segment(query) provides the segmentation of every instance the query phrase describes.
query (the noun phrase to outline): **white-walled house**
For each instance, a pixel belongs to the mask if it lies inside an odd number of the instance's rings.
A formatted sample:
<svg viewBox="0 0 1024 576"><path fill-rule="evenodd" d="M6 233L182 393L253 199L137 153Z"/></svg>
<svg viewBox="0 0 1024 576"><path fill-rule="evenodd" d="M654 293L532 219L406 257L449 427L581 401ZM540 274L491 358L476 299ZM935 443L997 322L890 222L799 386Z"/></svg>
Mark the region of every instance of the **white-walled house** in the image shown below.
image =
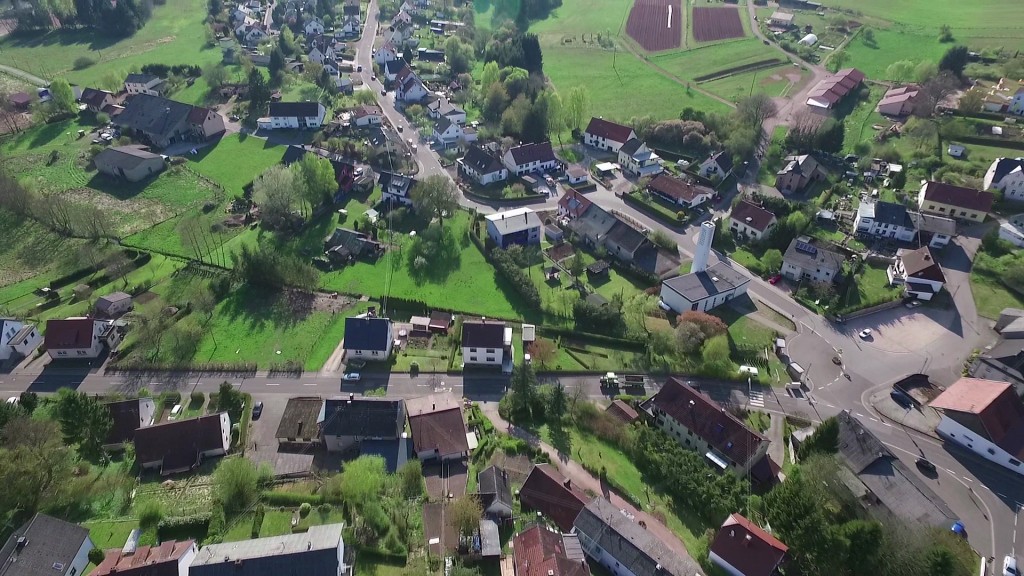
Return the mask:
<svg viewBox="0 0 1024 576"><path fill-rule="evenodd" d="M716 177L722 180L732 173L734 167L731 154L723 150L712 155L701 163L698 168L698 174L703 177L708 178Z"/></svg>
<svg viewBox="0 0 1024 576"><path fill-rule="evenodd" d="M344 523L312 526L303 532L236 542L206 545L198 553L189 568L189 576L222 576L227 573L236 576L263 576L288 573L311 575L352 576L352 566L348 565L343 535Z"/></svg>
<svg viewBox="0 0 1024 576"><path fill-rule="evenodd" d="M386 207L390 207L398 205L412 206L411 192L413 188L417 183L412 177L397 173L385 171L381 171L378 180L378 184L382 190L382 201Z"/></svg>
<svg viewBox="0 0 1024 576"><path fill-rule="evenodd" d="M270 104L269 117L258 119L258 124L261 129L316 129L321 127L326 115L326 108L318 102L276 102Z"/></svg>
<svg viewBox="0 0 1024 576"><path fill-rule="evenodd" d="M1001 222L998 234L1000 239L1007 241L1019 248L1024 247L1024 214L1018 214L1008 218L1006 222Z"/></svg>
<svg viewBox="0 0 1024 576"><path fill-rule="evenodd" d="M123 338L123 330L112 322L87 318L70 318L66 319L52 319L47 321L44 339L44 345L51 359L89 359L99 357L105 346L112 350L118 346Z"/></svg>
<svg viewBox="0 0 1024 576"><path fill-rule="evenodd" d="M461 345L463 361L466 366L474 365L479 366L501 366L505 361L506 354L511 356L512 350L512 328L501 321L486 320L478 321L464 321L462 326Z"/></svg>
<svg viewBox="0 0 1024 576"><path fill-rule="evenodd" d="M787 557L788 547L772 535L737 512L727 518L711 543L709 549L709 558L712 563L718 566L731 576L774 576Z"/></svg>
<svg viewBox="0 0 1024 576"><path fill-rule="evenodd" d="M159 97L163 95L165 85L165 81L161 78L152 74L132 73L127 76L124 83L127 94L146 94Z"/></svg>
<svg viewBox="0 0 1024 576"><path fill-rule="evenodd" d="M304 24L304 31L307 36L311 36L324 34L325 28L323 21L319 17L314 17Z"/></svg>
<svg viewBox="0 0 1024 576"><path fill-rule="evenodd" d="M800 282L805 280L813 282L834 282L841 270L844 259L842 255L818 245L809 237L799 237L791 241L784 255L781 274L793 282Z"/></svg>
<svg viewBox="0 0 1024 576"><path fill-rule="evenodd" d="M853 227L854 232L880 238L889 238L909 242L915 238L917 231L905 205L882 201L874 202L863 199L858 206Z"/></svg>
<svg viewBox="0 0 1024 576"><path fill-rule="evenodd" d="M28 522L14 530L0 551L0 565L5 575L14 576L29 575L82 576L90 563L88 555L95 546L90 538L89 531L81 526L37 512Z"/></svg>
<svg viewBox="0 0 1024 576"><path fill-rule="evenodd" d="M525 246L530 245L540 245L542 221L533 210L525 207L496 213L486 216L488 237L500 248L506 248L513 244Z"/></svg>
<svg viewBox="0 0 1024 576"><path fill-rule="evenodd" d="M984 177L983 186L984 190L998 190L1002 192L1005 200L1016 201L1024 201L1024 158L998 158L991 164Z"/></svg>
<svg viewBox="0 0 1024 576"><path fill-rule="evenodd" d="M661 158L642 141L637 138L633 138L621 146L618 151L618 161L623 170L637 177L647 177L659 174L663 171Z"/></svg>
<svg viewBox="0 0 1024 576"><path fill-rule="evenodd" d="M344 346L346 358L373 361L386 361L390 359L394 339L391 320L384 318L363 316L346 318L345 327Z"/></svg>
<svg viewBox="0 0 1024 576"><path fill-rule="evenodd" d="M468 177L483 186L504 181L508 178L508 170L503 164L493 153L478 146L469 146L464 157L458 160L459 173Z"/></svg>
<svg viewBox="0 0 1024 576"><path fill-rule="evenodd" d="M927 301L942 290L945 280L944 275L938 263L934 260L928 247L922 247L914 250L898 249L894 264L886 268L890 285L903 284L905 295Z"/></svg>
<svg viewBox="0 0 1024 576"><path fill-rule="evenodd" d="M0 361L10 359L13 355L28 356L42 341L42 336L34 324L28 324L12 319L0 320Z"/></svg>
<svg viewBox="0 0 1024 576"><path fill-rule="evenodd" d="M770 233L777 223L777 218L773 213L747 200L742 200L730 211L729 230L739 237L755 241L760 240Z"/></svg>
<svg viewBox="0 0 1024 576"><path fill-rule="evenodd" d="M636 139L636 133L632 128L593 116L583 134L584 143L604 151L618 152L622 145L632 139Z"/></svg>
<svg viewBox="0 0 1024 576"><path fill-rule="evenodd" d="M373 59L375 63L381 66L388 62L395 61L400 59L398 51L391 42L386 42L376 49L373 54Z"/></svg>
<svg viewBox="0 0 1024 576"><path fill-rule="evenodd" d="M531 173L544 172L557 169L561 163L555 155L551 146L550 142L537 143L520 145L509 149L503 157L503 162L508 169L509 173L518 176Z"/></svg>
<svg viewBox="0 0 1024 576"><path fill-rule="evenodd" d="M940 411L942 416L936 431L945 441L955 443L985 458L1019 474L1024 474L1024 406L1010 383L970 378L961 378L930 403L931 407Z"/></svg>

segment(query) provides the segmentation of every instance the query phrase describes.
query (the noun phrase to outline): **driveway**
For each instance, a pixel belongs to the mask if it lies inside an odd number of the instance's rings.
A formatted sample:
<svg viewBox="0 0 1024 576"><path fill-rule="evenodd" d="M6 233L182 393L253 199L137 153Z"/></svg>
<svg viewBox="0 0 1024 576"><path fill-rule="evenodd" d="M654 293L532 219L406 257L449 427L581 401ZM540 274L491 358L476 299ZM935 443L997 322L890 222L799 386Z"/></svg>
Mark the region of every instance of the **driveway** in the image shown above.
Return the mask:
<svg viewBox="0 0 1024 576"><path fill-rule="evenodd" d="M276 432L288 401L287 397L279 394L253 395L254 401L262 401L264 405L263 413L259 419L253 421L245 453L248 458L258 465L265 462L271 464L277 476L293 476L306 475L312 470L314 459L314 451L310 448L294 452L281 451L276 438Z"/></svg>

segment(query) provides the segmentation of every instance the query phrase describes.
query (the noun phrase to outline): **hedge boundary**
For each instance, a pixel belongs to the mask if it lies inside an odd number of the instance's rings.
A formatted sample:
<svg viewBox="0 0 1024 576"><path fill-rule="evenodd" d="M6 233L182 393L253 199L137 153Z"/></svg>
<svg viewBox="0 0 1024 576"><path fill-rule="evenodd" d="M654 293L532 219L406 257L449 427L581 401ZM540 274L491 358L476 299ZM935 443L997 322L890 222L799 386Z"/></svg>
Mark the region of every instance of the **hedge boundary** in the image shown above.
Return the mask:
<svg viewBox="0 0 1024 576"><path fill-rule="evenodd" d="M757 61L742 65L728 68L707 74L695 77L693 80L698 83L724 78L732 75L776 66L785 62L780 58L771 58Z"/></svg>

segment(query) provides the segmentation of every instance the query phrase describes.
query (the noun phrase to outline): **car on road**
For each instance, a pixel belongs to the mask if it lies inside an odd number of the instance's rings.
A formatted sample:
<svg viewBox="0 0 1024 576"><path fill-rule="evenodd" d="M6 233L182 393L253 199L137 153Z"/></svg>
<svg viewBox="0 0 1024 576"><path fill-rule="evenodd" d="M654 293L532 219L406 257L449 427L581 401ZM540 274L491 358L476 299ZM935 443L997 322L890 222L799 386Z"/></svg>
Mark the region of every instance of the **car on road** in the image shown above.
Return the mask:
<svg viewBox="0 0 1024 576"><path fill-rule="evenodd" d="M779 273L769 278L768 282L772 285L776 284L780 281L782 277Z"/></svg>
<svg viewBox="0 0 1024 576"><path fill-rule="evenodd" d="M264 405L262 401L258 401L253 405L252 414L252 420L258 420L262 413Z"/></svg>
<svg viewBox="0 0 1024 576"><path fill-rule="evenodd" d="M229 116L229 120L233 122L237 122L240 120L240 116L233 114Z"/></svg>
<svg viewBox="0 0 1024 576"><path fill-rule="evenodd" d="M904 306L909 309L913 309L920 306L922 304L920 300L915 299L905 303Z"/></svg>
<svg viewBox="0 0 1024 576"><path fill-rule="evenodd" d="M386 96L387 92L386 89L382 89L381 91L381 95L384 96Z"/></svg>
<svg viewBox="0 0 1024 576"><path fill-rule="evenodd" d="M915 465L922 471L930 475L936 475L937 471L936 466L930 461L923 457L920 457L916 459Z"/></svg>
<svg viewBox="0 0 1024 576"><path fill-rule="evenodd" d="M1003 569L1002 576L1020 576L1021 574L1017 567L1017 562L1015 557L1011 555L1004 556L1003 565Z"/></svg>
<svg viewBox="0 0 1024 576"><path fill-rule="evenodd" d="M358 382L361 378L360 373L356 372L348 372L343 375L343 381L350 382Z"/></svg>
<svg viewBox="0 0 1024 576"><path fill-rule="evenodd" d="M377 79L376 75L372 75L371 78L371 80L376 81Z"/></svg>
<svg viewBox="0 0 1024 576"><path fill-rule="evenodd" d="M951 527L951 531L962 538L967 539L967 533L966 529L964 525L961 521L957 520Z"/></svg>
<svg viewBox="0 0 1024 576"><path fill-rule="evenodd" d="M397 131L400 133L402 133L404 129L403 125L399 125L401 124L397 125Z"/></svg>
<svg viewBox="0 0 1024 576"><path fill-rule="evenodd" d="M873 331L869 328L865 328L865 329L861 331L858 335L861 339L866 340L872 336Z"/></svg>
<svg viewBox="0 0 1024 576"><path fill-rule="evenodd" d="M363 66L358 64L356 72L362 72L363 70Z"/></svg>
<svg viewBox="0 0 1024 576"><path fill-rule="evenodd" d="M912 408L914 404L913 400L908 396L904 393L898 390L893 390L890 394L891 399L899 405L904 408L908 410Z"/></svg>

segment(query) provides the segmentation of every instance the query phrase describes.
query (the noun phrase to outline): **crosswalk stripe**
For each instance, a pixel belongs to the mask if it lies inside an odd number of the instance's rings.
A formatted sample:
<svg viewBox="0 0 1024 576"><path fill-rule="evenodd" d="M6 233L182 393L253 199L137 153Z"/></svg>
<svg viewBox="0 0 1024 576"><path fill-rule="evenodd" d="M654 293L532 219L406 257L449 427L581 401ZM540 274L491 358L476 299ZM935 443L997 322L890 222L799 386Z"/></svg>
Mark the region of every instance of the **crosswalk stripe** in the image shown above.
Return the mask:
<svg viewBox="0 0 1024 576"><path fill-rule="evenodd" d="M750 391L749 401L750 405L760 407L765 407L764 396L763 392L755 390Z"/></svg>

